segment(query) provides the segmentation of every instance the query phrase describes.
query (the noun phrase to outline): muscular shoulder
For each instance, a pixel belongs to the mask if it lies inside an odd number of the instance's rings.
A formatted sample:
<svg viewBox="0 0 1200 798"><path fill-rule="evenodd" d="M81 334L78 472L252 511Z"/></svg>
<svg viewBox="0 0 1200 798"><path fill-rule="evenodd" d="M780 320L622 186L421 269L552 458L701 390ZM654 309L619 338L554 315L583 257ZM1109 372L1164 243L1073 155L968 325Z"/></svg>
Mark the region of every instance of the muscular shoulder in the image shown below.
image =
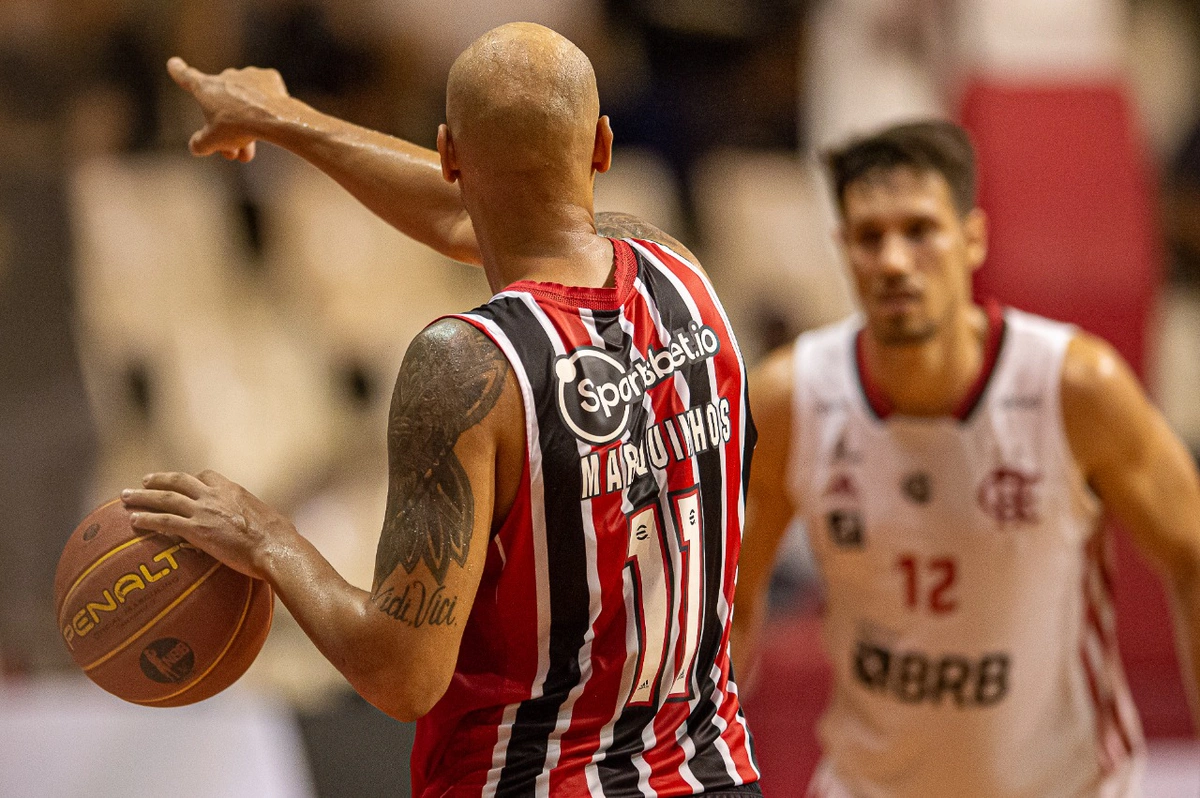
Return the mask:
<svg viewBox="0 0 1200 798"><path fill-rule="evenodd" d="M393 418L400 416L448 419L465 430L477 424L490 414L505 393L515 393L516 387L507 359L491 339L470 324L457 319L442 319L426 328L414 338L407 351L401 369L393 402Z"/></svg>
<svg viewBox="0 0 1200 798"><path fill-rule="evenodd" d="M413 338L405 358L433 355L451 358L452 362L468 362L477 365L496 359L504 360L503 354L490 338L473 325L458 318L447 317L430 324Z"/></svg>
<svg viewBox="0 0 1200 798"><path fill-rule="evenodd" d="M628 237L652 241L663 244L699 266L699 260L683 244L657 227L630 214L618 212L600 212L595 215L596 231L601 235L615 238Z"/></svg>
<svg viewBox="0 0 1200 798"><path fill-rule="evenodd" d="M448 497L472 481L467 496L495 497L484 502L493 504L493 517L502 521L516 494L524 448L524 411L517 379L502 351L482 332L460 319L443 319L426 328L411 343L401 367L391 405L388 432L391 493L398 497L419 495L430 479L441 480L440 492Z"/></svg>
<svg viewBox="0 0 1200 798"><path fill-rule="evenodd" d="M448 385L470 374L479 374L489 380L504 376L508 369L507 359L493 341L472 325L456 318L444 318L422 330L411 342L404 358L403 370L418 372L441 385Z"/></svg>
<svg viewBox="0 0 1200 798"><path fill-rule="evenodd" d="M1132 456L1140 438L1138 427L1145 417L1148 403L1139 383L1129 366L1111 345L1099 338L1085 333L1077 333L1069 343L1062 367L1061 384L1061 398L1064 424L1072 451L1086 474L1107 462L1120 460Z"/></svg>

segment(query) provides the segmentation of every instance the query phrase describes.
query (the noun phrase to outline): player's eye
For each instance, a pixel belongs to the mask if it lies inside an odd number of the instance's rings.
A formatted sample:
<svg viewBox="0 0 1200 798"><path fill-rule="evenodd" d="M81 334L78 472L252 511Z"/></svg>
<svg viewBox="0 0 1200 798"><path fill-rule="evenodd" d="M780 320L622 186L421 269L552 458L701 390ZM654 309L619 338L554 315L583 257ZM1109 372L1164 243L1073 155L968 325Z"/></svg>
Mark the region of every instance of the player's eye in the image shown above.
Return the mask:
<svg viewBox="0 0 1200 798"><path fill-rule="evenodd" d="M883 235L881 230L873 228L864 228L856 231L852 238L853 241L857 246L873 250L879 248L882 243Z"/></svg>
<svg viewBox="0 0 1200 798"><path fill-rule="evenodd" d="M936 230L936 226L931 220L921 219L912 222L906 226L905 231L906 236L909 240L917 243L926 241Z"/></svg>

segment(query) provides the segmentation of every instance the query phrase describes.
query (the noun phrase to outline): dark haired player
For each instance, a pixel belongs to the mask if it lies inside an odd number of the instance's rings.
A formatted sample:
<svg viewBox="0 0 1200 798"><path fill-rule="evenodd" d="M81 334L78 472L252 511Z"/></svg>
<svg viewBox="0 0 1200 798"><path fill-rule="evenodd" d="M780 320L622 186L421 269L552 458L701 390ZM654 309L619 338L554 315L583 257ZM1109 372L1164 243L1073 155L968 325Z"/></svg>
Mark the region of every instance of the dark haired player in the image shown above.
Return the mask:
<svg viewBox="0 0 1200 798"><path fill-rule="evenodd" d="M1129 369L1106 343L1063 324L971 301L971 276L987 254L985 217L975 205L974 154L965 132L946 122L901 125L852 143L827 157L841 216L841 238L863 314L804 336L769 358L752 377L754 417L763 431L752 474L734 648L742 667L763 614L762 595L778 542L793 515L802 515L828 592L823 634L834 669L834 692L820 730L825 757L809 790L815 796L1001 797L1138 796L1143 739L1116 651L1101 513L1110 511L1167 576L1178 610L1180 646L1192 687L1200 686L1200 482L1193 462L1143 394Z"/></svg>
<svg viewBox="0 0 1200 798"><path fill-rule="evenodd" d="M154 474L125 496L138 527L182 536L247 574L268 580L316 645L364 697L394 717L419 720L413 760L414 794L426 796L649 796L758 794L758 776L730 668L728 640L746 478L755 435L747 412L744 370L732 331L706 277L688 251L659 231L626 216L593 217L592 180L610 162L612 133L599 108L592 66L575 45L541 26L514 23L489 32L470 46L451 68L437 154L330 118L288 97L277 72L249 69L206 76L173 59L171 74L201 104L208 124L192 139L192 152L249 160L258 138L289 148L322 168L387 221L448 255L481 264L496 295L485 307L431 324L411 344L398 377L389 424L390 489L371 592L348 585L284 517L218 474Z"/></svg>

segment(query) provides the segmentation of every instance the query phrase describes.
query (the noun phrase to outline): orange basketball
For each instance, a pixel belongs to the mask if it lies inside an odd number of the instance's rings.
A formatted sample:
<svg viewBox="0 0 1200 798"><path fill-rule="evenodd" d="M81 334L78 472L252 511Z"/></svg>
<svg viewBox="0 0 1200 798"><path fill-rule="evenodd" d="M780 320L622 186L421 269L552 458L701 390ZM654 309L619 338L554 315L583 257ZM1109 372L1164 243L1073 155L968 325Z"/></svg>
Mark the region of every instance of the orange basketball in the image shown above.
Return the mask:
<svg viewBox="0 0 1200 798"><path fill-rule="evenodd" d="M91 512L71 535L59 560L55 581L56 614L62 638L74 660L97 685L126 701L149 706L181 706L208 698L232 684L245 672L262 647L272 622L274 593L265 581L249 578L178 538L133 529L125 506L117 498Z"/></svg>

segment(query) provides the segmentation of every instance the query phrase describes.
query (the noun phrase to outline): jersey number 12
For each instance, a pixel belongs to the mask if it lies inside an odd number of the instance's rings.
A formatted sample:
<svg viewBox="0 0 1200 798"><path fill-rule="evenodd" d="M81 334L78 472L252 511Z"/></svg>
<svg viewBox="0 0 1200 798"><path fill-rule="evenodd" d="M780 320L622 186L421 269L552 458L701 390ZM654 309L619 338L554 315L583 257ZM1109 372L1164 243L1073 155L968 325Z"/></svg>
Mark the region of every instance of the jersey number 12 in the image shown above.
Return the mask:
<svg viewBox="0 0 1200 798"><path fill-rule="evenodd" d="M957 601L951 592L957 580L957 564L955 559L951 557L922 558L908 553L899 556L896 561L896 567L903 573L905 593L905 602L908 608L915 611L924 608L934 614L948 614L957 608Z"/></svg>

